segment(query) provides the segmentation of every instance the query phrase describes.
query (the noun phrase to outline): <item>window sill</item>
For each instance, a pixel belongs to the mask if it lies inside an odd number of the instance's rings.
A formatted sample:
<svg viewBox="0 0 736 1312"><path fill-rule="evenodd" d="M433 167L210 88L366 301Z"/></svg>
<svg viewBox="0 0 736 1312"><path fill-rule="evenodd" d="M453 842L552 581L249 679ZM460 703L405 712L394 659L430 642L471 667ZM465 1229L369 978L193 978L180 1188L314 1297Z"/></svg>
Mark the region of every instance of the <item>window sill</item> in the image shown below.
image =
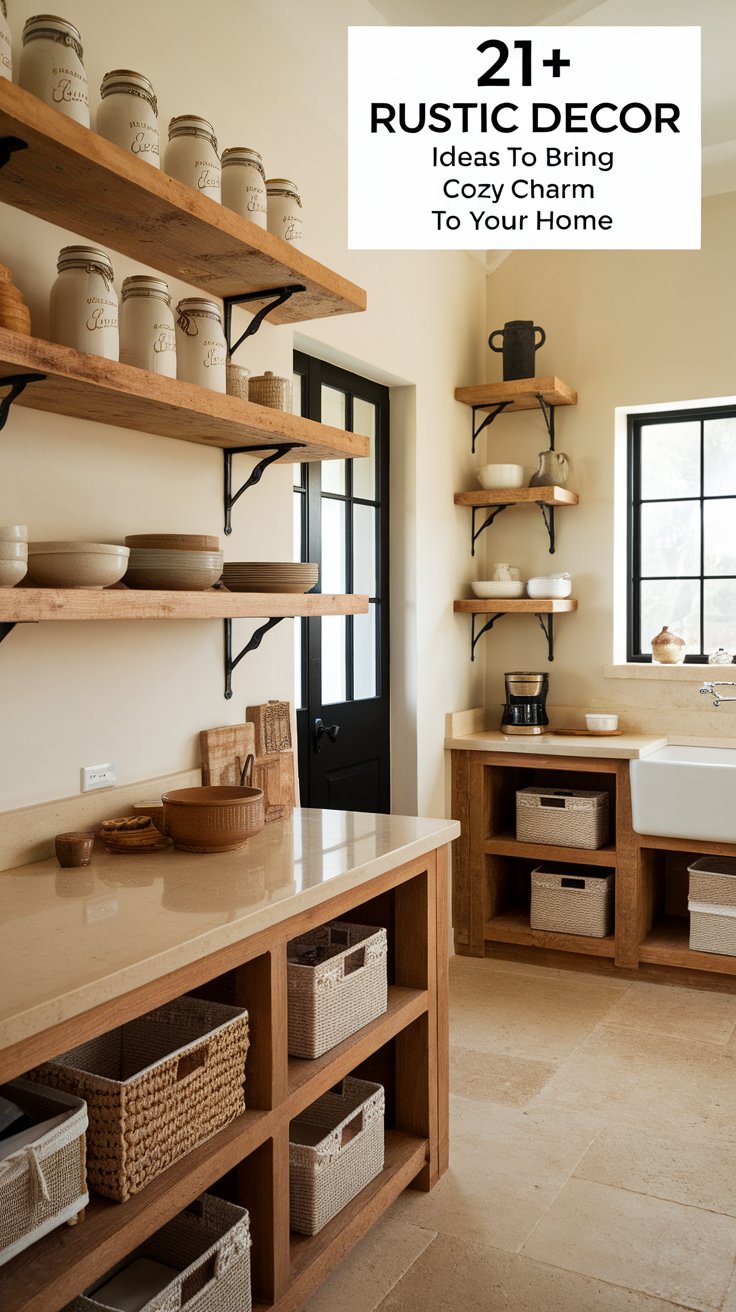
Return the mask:
<svg viewBox="0 0 736 1312"><path fill-rule="evenodd" d="M603 672L605 678L640 680L661 680L681 682L701 682L706 679L718 679L723 673L736 679L736 665L683 664L671 665L636 663L605 665Z"/></svg>

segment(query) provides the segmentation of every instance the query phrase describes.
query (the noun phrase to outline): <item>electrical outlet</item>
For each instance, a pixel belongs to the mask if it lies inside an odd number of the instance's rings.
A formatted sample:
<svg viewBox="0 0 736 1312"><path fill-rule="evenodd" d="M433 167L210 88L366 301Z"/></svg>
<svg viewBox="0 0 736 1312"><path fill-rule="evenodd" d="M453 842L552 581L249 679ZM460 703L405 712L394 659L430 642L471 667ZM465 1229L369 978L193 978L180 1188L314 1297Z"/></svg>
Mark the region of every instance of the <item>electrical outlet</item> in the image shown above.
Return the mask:
<svg viewBox="0 0 736 1312"><path fill-rule="evenodd" d="M84 792L96 789L111 787L116 783L116 776L114 762L81 768L81 791Z"/></svg>

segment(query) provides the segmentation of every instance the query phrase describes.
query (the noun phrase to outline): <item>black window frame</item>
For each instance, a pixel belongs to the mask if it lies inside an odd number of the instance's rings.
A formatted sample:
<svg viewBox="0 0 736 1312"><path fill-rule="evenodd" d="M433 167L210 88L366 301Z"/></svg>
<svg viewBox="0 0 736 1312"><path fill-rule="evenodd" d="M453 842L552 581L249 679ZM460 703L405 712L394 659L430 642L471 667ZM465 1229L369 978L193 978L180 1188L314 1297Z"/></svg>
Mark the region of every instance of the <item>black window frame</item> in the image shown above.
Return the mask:
<svg viewBox="0 0 736 1312"><path fill-rule="evenodd" d="M736 405L699 406L629 414L627 424L628 519L627 626L627 663L652 663L651 653L641 652L641 581L660 579L664 582L679 577L698 580L700 592L700 645L704 647L704 584L710 578L736 578L736 575L707 575L703 572L704 556L704 506L707 501L731 499L736 503L736 493L706 496L704 492L704 421L720 418L736 418ZM641 507L645 504L684 500L700 502L700 555L699 570L685 576L641 576ZM641 430L649 424L700 422L699 487L689 496L672 498L661 497L641 499ZM685 655L686 664L707 664L708 654L702 651Z"/></svg>

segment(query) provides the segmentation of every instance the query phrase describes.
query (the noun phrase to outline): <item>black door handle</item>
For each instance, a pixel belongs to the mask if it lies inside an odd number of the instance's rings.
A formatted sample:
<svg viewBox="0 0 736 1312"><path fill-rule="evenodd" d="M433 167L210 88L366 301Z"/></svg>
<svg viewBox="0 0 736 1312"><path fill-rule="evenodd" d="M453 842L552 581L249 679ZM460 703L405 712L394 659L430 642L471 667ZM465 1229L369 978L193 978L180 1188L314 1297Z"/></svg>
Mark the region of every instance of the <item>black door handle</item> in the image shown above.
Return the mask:
<svg viewBox="0 0 736 1312"><path fill-rule="evenodd" d="M336 724L330 725L325 725L322 719L318 717L314 723L314 742L316 752L321 752L322 737L326 735L331 742L335 742L339 732L340 726Z"/></svg>

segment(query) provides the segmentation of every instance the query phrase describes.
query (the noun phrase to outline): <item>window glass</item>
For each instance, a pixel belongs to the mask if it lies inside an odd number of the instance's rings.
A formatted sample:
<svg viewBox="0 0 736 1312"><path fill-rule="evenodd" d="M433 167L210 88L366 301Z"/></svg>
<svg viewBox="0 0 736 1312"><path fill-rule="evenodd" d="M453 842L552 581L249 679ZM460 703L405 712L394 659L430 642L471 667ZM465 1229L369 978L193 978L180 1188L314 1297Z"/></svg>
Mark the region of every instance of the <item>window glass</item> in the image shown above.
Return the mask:
<svg viewBox="0 0 736 1312"><path fill-rule="evenodd" d="M641 428L641 495L644 500L689 496L700 481L700 424L696 422L644 423Z"/></svg>
<svg viewBox="0 0 736 1312"><path fill-rule="evenodd" d="M736 495L736 416L708 420L704 421L704 492L706 496Z"/></svg>
<svg viewBox="0 0 736 1312"><path fill-rule="evenodd" d="M641 509L641 576L667 576L680 577L700 573L700 503L696 501L678 501L671 502L656 502L644 504Z"/></svg>

